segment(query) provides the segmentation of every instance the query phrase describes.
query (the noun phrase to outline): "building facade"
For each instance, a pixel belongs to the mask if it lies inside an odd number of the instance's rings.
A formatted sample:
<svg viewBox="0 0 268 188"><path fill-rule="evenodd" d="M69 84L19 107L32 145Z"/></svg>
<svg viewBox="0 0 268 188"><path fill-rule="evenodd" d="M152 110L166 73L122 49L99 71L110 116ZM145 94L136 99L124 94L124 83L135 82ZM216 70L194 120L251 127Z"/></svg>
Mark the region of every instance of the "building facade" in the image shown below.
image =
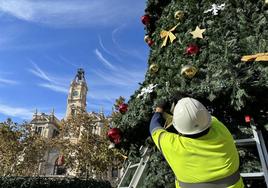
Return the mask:
<svg viewBox="0 0 268 188"><path fill-rule="evenodd" d="M68 95L66 113L64 119L65 120L74 115L78 113L78 109L89 114L88 115L94 119L93 126L92 134L99 135L104 135L105 131L103 128L104 120L106 121L110 118L105 117L104 113L102 112L97 113L93 112L87 112L86 109L87 104L86 102L88 89L85 77L84 69L78 69L77 73L75 77L71 82ZM76 176L76 171L70 171L64 168L64 158L60 154L60 153L57 149L53 149L46 152L39 166L39 175L48 176ZM31 121L32 130L37 134L49 139L55 138L60 132L61 121L55 116L54 110L52 110L51 114L39 113L36 111ZM119 175L119 170L115 172L117 168L109 167L109 171L107 173L107 178L113 181L117 179ZM70 141L75 142L79 141L79 137L75 137L69 136Z"/></svg>
<svg viewBox="0 0 268 188"><path fill-rule="evenodd" d="M32 130L37 134L38 134L43 137L51 139L56 137L59 134L59 130L60 122L54 114L54 110L50 115L43 113L38 114L38 112L36 111L31 122ZM59 152L56 150L52 150L50 151L46 151L42 161L40 162L38 171L39 175L47 175L60 174L55 170L56 166L55 166L57 159L59 156Z"/></svg>

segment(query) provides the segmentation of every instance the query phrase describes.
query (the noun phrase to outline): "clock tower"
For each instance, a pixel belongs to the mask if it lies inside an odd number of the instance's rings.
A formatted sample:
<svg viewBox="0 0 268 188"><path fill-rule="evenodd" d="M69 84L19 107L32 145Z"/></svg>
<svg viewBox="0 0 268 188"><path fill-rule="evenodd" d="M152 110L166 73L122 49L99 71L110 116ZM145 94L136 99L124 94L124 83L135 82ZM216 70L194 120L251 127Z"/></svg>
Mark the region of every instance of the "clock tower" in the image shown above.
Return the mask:
<svg viewBox="0 0 268 188"><path fill-rule="evenodd" d="M71 83L68 96L67 103L67 108L65 118L66 119L70 116L72 116L76 114L77 112L77 110L86 111L86 98L88 89L84 75L85 74L83 69L79 68L81 69L78 69L77 73L74 79Z"/></svg>

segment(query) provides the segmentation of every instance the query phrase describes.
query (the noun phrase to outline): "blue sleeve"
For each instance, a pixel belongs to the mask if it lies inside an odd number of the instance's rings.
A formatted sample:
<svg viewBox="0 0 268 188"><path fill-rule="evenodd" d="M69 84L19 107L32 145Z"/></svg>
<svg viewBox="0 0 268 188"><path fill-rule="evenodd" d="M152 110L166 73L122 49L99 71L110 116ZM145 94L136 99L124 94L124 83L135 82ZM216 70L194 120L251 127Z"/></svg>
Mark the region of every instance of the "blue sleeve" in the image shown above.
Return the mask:
<svg viewBox="0 0 268 188"><path fill-rule="evenodd" d="M150 130L151 136L153 132L158 129L163 129L164 120L161 113L157 112L153 115L153 116L150 123L150 128L149 128Z"/></svg>

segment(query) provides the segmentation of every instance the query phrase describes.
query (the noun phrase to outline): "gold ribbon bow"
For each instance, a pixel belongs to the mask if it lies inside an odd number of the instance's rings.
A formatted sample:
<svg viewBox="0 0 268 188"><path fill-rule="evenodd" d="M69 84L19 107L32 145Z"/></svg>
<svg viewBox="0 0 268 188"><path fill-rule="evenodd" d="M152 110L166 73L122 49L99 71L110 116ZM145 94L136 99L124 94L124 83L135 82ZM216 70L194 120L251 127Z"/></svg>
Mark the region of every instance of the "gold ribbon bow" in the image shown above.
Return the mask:
<svg viewBox="0 0 268 188"><path fill-rule="evenodd" d="M160 34L161 38L164 38L164 40L161 46L161 48L165 46L166 46L168 39L169 37L171 44L176 38L176 36L172 33L176 28L179 24L177 24L177 25L170 29L171 30L165 31L167 30L162 30Z"/></svg>
<svg viewBox="0 0 268 188"><path fill-rule="evenodd" d="M169 128L173 123L173 116L172 115L165 112L163 114L163 118L166 120L164 126L165 129Z"/></svg>
<svg viewBox="0 0 268 188"><path fill-rule="evenodd" d="M247 55L242 57L241 60L242 61L246 62L253 61L268 61L268 52L266 53L258 53L254 55Z"/></svg>

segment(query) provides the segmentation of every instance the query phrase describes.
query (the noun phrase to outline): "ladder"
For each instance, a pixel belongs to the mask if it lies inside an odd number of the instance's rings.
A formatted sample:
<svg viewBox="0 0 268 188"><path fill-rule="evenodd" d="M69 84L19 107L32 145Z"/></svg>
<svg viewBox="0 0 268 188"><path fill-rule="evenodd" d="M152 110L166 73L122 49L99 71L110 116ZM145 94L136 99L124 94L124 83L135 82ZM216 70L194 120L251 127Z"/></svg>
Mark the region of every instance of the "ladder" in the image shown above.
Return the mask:
<svg viewBox="0 0 268 188"><path fill-rule="evenodd" d="M264 140L261 130L258 129L253 120L254 119L250 119L246 122L250 123L250 126L252 130L253 136L253 138L241 139L235 140L236 145L239 146L243 146L256 145L259 156L262 169L262 172L240 173L243 178L257 179L260 178L264 178L267 188L268 186L268 155Z"/></svg>
<svg viewBox="0 0 268 188"><path fill-rule="evenodd" d="M252 130L253 136L253 138L241 139L239 139L235 140L236 145L239 146L243 146L256 145L260 160L262 168L262 172L241 173L240 175L244 178L256 179L260 178L264 178L267 188L268 188L268 155L264 140L261 131L257 128L252 119L250 121L250 126ZM121 179L119 184L117 188L138 188L142 183L143 179L142 175L146 173L146 171L147 163L150 157L148 146L146 147L141 147L140 152L142 153L141 158L139 162L134 164L130 162L124 174Z"/></svg>
<svg viewBox="0 0 268 188"><path fill-rule="evenodd" d="M121 179L119 184L117 188L133 188L140 187L140 185L142 182L142 180L146 171L147 163L150 157L148 146L144 147L143 145L140 149L141 157L140 161L138 163L134 163L130 162L122 178Z"/></svg>

